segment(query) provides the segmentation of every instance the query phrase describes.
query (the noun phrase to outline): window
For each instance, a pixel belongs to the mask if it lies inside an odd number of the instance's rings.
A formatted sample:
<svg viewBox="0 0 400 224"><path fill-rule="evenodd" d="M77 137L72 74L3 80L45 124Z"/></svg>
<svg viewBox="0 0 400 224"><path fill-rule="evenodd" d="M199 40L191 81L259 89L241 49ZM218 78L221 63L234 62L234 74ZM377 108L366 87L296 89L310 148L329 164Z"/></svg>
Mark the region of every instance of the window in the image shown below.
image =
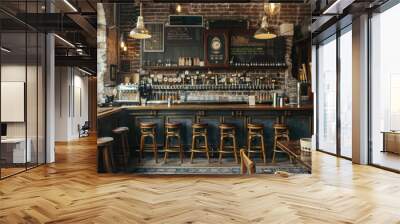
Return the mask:
<svg viewBox="0 0 400 224"><path fill-rule="evenodd" d="M371 106L370 115L371 124L370 129L372 143L371 154L372 163L376 165L387 167L393 169L400 170L400 155L395 153L400 153L400 134L390 133L392 131L400 131L400 71L399 60L400 44L398 40L400 34L399 30L395 28L400 20L400 4L399 4L379 14L375 14L371 19L371 76L370 80L371 92L370 102ZM391 141L394 145L393 149L384 146L384 132L389 132L390 135L394 134Z"/></svg>
<svg viewBox="0 0 400 224"><path fill-rule="evenodd" d="M336 153L337 143L336 139L337 135L336 110L336 97L337 91L336 84L337 80L336 61L336 36L333 36L324 43L320 44L318 50L318 95L317 99L318 113L318 149L332 153Z"/></svg>
<svg viewBox="0 0 400 224"><path fill-rule="evenodd" d="M340 155L345 157L352 158L352 37L351 26L350 26L343 31L340 37Z"/></svg>
<svg viewBox="0 0 400 224"><path fill-rule="evenodd" d="M45 34L30 27L6 13L0 11L0 75L1 103L0 107L1 115L2 137L0 147L0 178L4 178L37 166L41 164L45 163L45 66L46 54L45 49L46 41ZM0 1L0 8L5 7L13 7L21 16L25 13L41 13L41 6L46 2L42 1L29 2L23 1Z"/></svg>

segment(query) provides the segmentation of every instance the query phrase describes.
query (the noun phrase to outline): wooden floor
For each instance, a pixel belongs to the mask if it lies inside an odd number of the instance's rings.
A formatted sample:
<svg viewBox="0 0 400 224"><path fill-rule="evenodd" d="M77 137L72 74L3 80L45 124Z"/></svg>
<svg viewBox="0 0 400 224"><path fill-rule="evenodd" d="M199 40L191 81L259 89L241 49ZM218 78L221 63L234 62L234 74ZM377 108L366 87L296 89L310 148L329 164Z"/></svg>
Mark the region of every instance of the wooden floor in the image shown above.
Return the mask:
<svg viewBox="0 0 400 224"><path fill-rule="evenodd" d="M97 175L95 168L95 142L93 138L65 145L57 145L57 163L40 167L7 179L0 181L0 223L153 223L323 223L400 223L400 175L367 166L353 165L348 161L317 152L313 156L313 175L297 175L286 178L270 175L264 175L249 177L194 176L190 177L174 176L139 176L131 174L109 174Z"/></svg>
<svg viewBox="0 0 400 224"><path fill-rule="evenodd" d="M391 169L398 170L400 171L400 155L398 154L393 153L389 152L374 151L373 157L372 159L374 164L389 168Z"/></svg>

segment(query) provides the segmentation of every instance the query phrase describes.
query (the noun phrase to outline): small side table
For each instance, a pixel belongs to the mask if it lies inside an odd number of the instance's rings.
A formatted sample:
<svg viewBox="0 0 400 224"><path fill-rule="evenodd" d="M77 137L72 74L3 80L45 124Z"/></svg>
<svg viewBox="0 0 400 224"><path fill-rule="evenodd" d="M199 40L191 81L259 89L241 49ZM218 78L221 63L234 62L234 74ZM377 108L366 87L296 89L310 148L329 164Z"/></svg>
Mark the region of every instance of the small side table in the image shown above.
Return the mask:
<svg viewBox="0 0 400 224"><path fill-rule="evenodd" d="M383 148L382 152L389 152L397 154L400 154L400 131L385 131L380 133L384 134L383 135Z"/></svg>

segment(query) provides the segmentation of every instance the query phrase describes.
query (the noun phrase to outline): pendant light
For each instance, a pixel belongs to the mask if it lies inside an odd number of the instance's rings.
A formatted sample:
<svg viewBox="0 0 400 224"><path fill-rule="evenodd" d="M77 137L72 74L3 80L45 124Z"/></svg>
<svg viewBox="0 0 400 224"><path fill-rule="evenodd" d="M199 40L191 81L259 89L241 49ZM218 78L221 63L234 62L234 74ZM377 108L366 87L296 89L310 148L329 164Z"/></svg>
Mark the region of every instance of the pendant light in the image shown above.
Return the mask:
<svg viewBox="0 0 400 224"><path fill-rule="evenodd" d="M274 16L280 13L281 5L280 3L264 3L264 10L266 14L266 15L270 16Z"/></svg>
<svg viewBox="0 0 400 224"><path fill-rule="evenodd" d="M124 35L122 32L120 39L120 47L123 49L126 45L124 37Z"/></svg>
<svg viewBox="0 0 400 224"><path fill-rule="evenodd" d="M270 26L268 26L267 18L268 17L264 15L262 19L262 23L260 28L255 32L254 37L256 39L272 39L277 37L277 36L274 31L272 27Z"/></svg>
<svg viewBox="0 0 400 224"><path fill-rule="evenodd" d="M142 14L142 3L140 3L140 16L138 16L137 21L136 27L130 31L129 35L131 38L138 39L146 39L151 38L151 35L150 35L148 30L145 28L144 23L143 17Z"/></svg>

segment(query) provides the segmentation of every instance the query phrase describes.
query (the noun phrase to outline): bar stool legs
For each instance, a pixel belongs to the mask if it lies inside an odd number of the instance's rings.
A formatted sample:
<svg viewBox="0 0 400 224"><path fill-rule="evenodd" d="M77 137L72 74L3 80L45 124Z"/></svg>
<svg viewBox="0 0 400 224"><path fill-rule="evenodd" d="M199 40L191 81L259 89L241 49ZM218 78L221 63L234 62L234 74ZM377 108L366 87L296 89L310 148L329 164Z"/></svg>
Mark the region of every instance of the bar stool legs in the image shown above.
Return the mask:
<svg viewBox="0 0 400 224"><path fill-rule="evenodd" d="M264 128L262 124L250 124L252 123L248 124L248 135L247 139L248 153L248 157L251 158L251 153L261 153L261 156L262 154L264 164L266 164L266 156L264 134L263 128ZM252 140L257 139L255 138L259 138L261 143L262 144L258 146L256 145L252 145Z"/></svg>
<svg viewBox="0 0 400 224"><path fill-rule="evenodd" d="M205 153L207 158L208 162L210 162L209 148L208 143L208 139L207 124L201 123L194 123L192 126L192 144L190 161L193 163L194 155L196 153ZM204 145L201 145L201 143L197 144L197 140L201 141L202 137L204 141Z"/></svg>
<svg viewBox="0 0 400 224"><path fill-rule="evenodd" d="M278 140L283 140L288 141L290 140L289 135L289 131L288 127L284 124L275 124L273 125L274 133L273 150L273 154L272 163L276 163L275 162L276 153L283 153L287 154L291 163L292 163L292 159L290 155L283 151L278 149L276 145Z"/></svg>
<svg viewBox="0 0 400 224"><path fill-rule="evenodd" d="M181 124L179 123L166 123L165 126L165 135L166 133L165 140L164 159L164 163L166 163L168 158L168 153L171 153L178 152L180 157L181 165L183 162L183 148L181 142L180 130ZM177 141L176 145L171 145L170 141L174 139L174 137Z"/></svg>
<svg viewBox="0 0 400 224"><path fill-rule="evenodd" d="M219 157L219 161L221 164L223 154L232 153L234 154L234 157L237 164L238 162L237 154L236 135L236 130L234 126L233 125L225 124L221 124L220 126L219 124L220 132L220 144ZM227 139L231 139L232 141L232 145L225 145L225 140ZM226 151L226 149L231 149L231 151Z"/></svg>
<svg viewBox="0 0 400 224"><path fill-rule="evenodd" d="M140 139L140 154L139 159L143 159L144 157L144 151L148 149L152 150L155 162L158 163L158 153L156 139L156 124L154 123L140 123L141 138ZM145 144L145 142L146 138L152 139L151 140L151 144Z"/></svg>
<svg viewBox="0 0 400 224"><path fill-rule="evenodd" d="M114 162L113 157L112 144L114 140L112 137L103 137L97 139L98 152L97 153L97 169L99 173L108 172L114 172Z"/></svg>
<svg viewBox="0 0 400 224"><path fill-rule="evenodd" d="M115 134L115 136L119 138L122 151L123 158L123 162L125 170L127 170L128 166L129 154L129 149L128 136L129 128L125 127L119 127L111 131Z"/></svg>

